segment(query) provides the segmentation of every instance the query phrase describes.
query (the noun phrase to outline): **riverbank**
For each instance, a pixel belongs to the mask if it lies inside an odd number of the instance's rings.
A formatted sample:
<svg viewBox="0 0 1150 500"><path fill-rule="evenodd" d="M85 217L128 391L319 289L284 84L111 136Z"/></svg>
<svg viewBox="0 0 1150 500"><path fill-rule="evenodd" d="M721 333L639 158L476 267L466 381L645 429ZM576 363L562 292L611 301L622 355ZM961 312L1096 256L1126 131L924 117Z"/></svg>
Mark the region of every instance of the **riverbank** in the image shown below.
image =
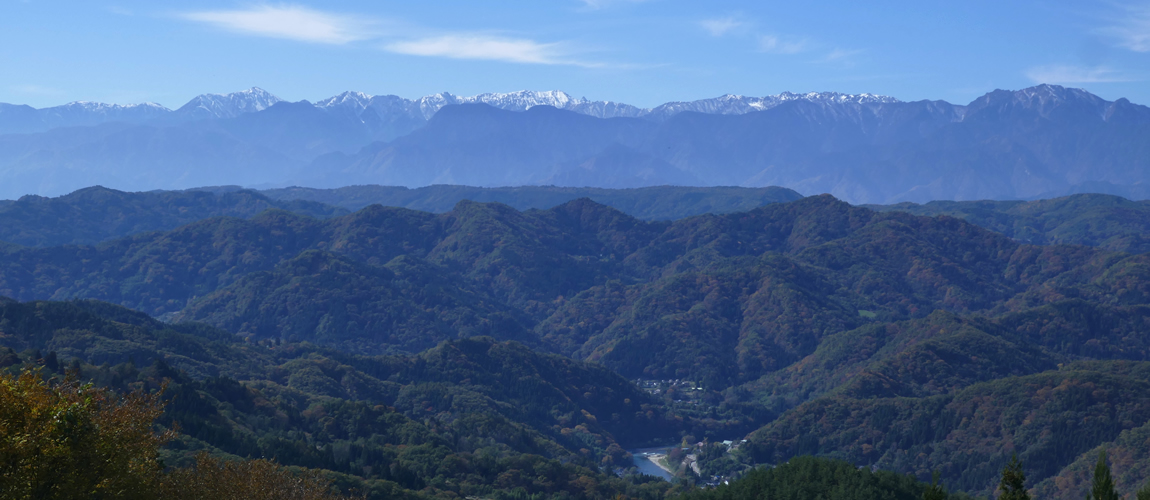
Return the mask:
<svg viewBox="0 0 1150 500"><path fill-rule="evenodd" d="M668 481L673 481L675 477L673 471L665 464L665 458L668 448L676 446L672 443L670 446L629 449L628 452L632 455L634 463L641 473L663 478Z"/></svg>
<svg viewBox="0 0 1150 500"><path fill-rule="evenodd" d="M670 468L666 461L666 454L651 454L644 457L646 458L658 467L666 472L673 477L675 475L675 471Z"/></svg>

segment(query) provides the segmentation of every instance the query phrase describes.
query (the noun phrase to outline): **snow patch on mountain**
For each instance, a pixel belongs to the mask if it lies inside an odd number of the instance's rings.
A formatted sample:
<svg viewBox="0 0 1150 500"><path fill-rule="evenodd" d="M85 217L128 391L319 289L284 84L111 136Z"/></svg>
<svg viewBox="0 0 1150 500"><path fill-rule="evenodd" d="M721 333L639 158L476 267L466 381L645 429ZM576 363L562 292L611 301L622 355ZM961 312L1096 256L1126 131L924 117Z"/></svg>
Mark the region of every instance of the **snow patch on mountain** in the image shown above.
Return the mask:
<svg viewBox="0 0 1150 500"><path fill-rule="evenodd" d="M225 94L204 94L194 98L175 112L180 118L191 119L232 118L242 114L261 111L283 100L258 87L253 87L247 90Z"/></svg>
<svg viewBox="0 0 1150 500"><path fill-rule="evenodd" d="M1104 117L1110 112L1114 103L1105 100L1083 89L1062 87L1058 85L1042 84L1016 91L996 90L981 96L967 106L967 114L993 110L999 113L1016 111L1025 112L1035 112L1040 116L1049 118L1052 113L1064 113L1085 112Z"/></svg>
<svg viewBox="0 0 1150 500"><path fill-rule="evenodd" d="M446 92L430 95L411 101L395 96L372 96L359 92L348 92L320 101L315 105L327 109L351 109L358 114L371 107L378 112L409 112L427 120L443 107L449 105L469 103L484 103L500 109L515 111L525 111L536 106L549 106L601 118L630 117L650 117L662 119L686 111L714 114L741 114L770 109L787 101L802 100L831 104L847 104L897 103L901 101L891 97L872 94L844 94L831 92L785 93L762 97L749 97L729 94L715 98L686 102L672 102L648 109L611 101L592 101L585 98L576 98L563 91L531 91L523 90L509 93L486 93L473 96L456 96ZM373 104L380 97L387 98L386 106Z"/></svg>
<svg viewBox="0 0 1150 500"><path fill-rule="evenodd" d="M501 109L513 111L525 111L536 106L550 106L602 118L608 118L622 116L634 117L641 116L645 110L630 105L605 101L591 101L584 98L576 98L562 91L528 91L524 90L510 93L486 93L473 96L457 96L447 92L438 93L411 100L392 95L380 96L373 96L360 92L346 92L316 103L317 107L331 110L340 109L353 111L357 115L369 109L382 113L402 112L426 121L445 106L472 103L482 103Z"/></svg>
<svg viewBox="0 0 1150 500"><path fill-rule="evenodd" d="M645 115L664 119L679 113L686 112L732 115L768 110L789 101L806 101L827 104L884 104L902 102L895 98L867 93L861 94L845 94L833 92L816 92L800 93L784 92L780 94L758 97L752 97L728 94L715 98L684 102L670 102L652 109Z"/></svg>

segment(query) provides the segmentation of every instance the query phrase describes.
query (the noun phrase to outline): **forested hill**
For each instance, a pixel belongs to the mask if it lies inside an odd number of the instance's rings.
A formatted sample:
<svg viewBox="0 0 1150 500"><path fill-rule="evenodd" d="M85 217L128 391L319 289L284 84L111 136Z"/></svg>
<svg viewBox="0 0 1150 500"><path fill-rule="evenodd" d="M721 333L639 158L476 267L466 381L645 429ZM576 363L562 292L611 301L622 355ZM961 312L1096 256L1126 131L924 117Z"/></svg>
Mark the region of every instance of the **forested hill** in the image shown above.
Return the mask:
<svg viewBox="0 0 1150 500"><path fill-rule="evenodd" d="M328 350L307 343L252 342L201 324L164 324L139 313L97 301L19 303L0 299L0 370L38 365L49 376L67 373L113 388L158 387L165 378L167 407L160 424L180 430L177 440L164 452L169 465L183 465L200 449L231 457L273 458L283 464L329 470L339 485L358 489L372 498L450 498L521 489L528 494L607 498L623 493L635 498L658 498L670 487L669 483L637 484L600 471L631 466L629 456L619 444L634 445L691 427L637 387L602 367L531 351L520 345L478 338L443 343L433 349L411 357L366 357Z"/></svg>
<svg viewBox="0 0 1150 500"><path fill-rule="evenodd" d="M205 320L243 334L308 340L379 352L422 349L458 335L488 334L602 362L628 376L703 378L714 387L752 379L786 366L813 352L823 337L877 320L892 321L924 316L937 309L963 313L1017 310L1072 296L1111 304L1144 302L1142 257L1080 247L1028 246L956 219L918 217L896 212L880 213L820 196L734 214L701 216L670 222L644 222L589 200L577 200L551 209L520 212L504 205L464 202L443 215L374 206L346 216L323 220L272 210L251 219L211 218L168 232L140 234L98 245L9 250L0 267L0 293L22 300L84 298L106 300L152 314Z"/></svg>
<svg viewBox="0 0 1150 500"><path fill-rule="evenodd" d="M110 239L148 231L167 230L212 217L225 216L249 218L273 207L319 218L348 214L347 210L311 201L295 200L274 200L252 191L240 190L217 193L202 191L161 191L130 193L94 186L54 198L30 195L0 204L0 241L26 246L55 246L69 244L93 244Z"/></svg>
<svg viewBox="0 0 1150 500"><path fill-rule="evenodd" d="M554 353L578 360L590 385L614 384L610 401L627 391L616 376L659 382L663 407L620 411L585 405L605 434L589 418L583 428L604 438L587 453L604 453L622 433L669 432L673 441L749 437L739 453L697 454L705 471L735 470L753 463L776 464L809 452L925 477L939 468L947 482L973 492L991 493L995 476L1015 450L1023 457L1029 478L1055 498L1082 498L1081 462L1099 446L1123 447L1123 487L1150 469L1150 452L1137 438L1150 420L1141 397L1150 350L1143 334L1150 324L1150 257L1088 246L1028 244L956 218L873 211L823 195L726 214L708 214L671 221L645 221L585 198L547 209L520 211L503 204L465 201L440 214L373 205L347 215L322 220L276 209L248 219L217 217L164 232L143 233L94 245L6 249L0 264L0 294L20 300L100 299L176 322L200 320L276 352L283 345L315 344L317 355L352 367L380 382L426 386L422 390L451 395L451 383L507 388L511 394L479 393L498 403L476 413L522 423L571 452L579 422L562 418L576 407L537 406L522 394L558 389L553 400L596 396L524 380L570 372ZM331 371L293 359L276 363L280 380L306 371L311 393L337 397L391 390L350 372ZM375 372L343 353L436 366L428 371ZM512 377L451 372L472 362L505 368ZM410 406L441 411L433 402L456 399L420 395ZM479 353L460 339L478 336L494 347Z"/></svg>
<svg viewBox="0 0 1150 500"><path fill-rule="evenodd" d="M317 218L338 217L374 204L438 213L450 212L460 201L498 202L520 210L547 209L584 197L644 220L675 220L698 215L740 212L770 204L795 201L803 196L785 188L697 187L666 186L630 189L615 189L532 186L498 188L440 185L411 189L402 187L365 185L334 189L288 188L253 191L233 186L211 187L185 191L124 192L96 186L55 198L32 196L0 201L0 243L42 247L70 244L93 244L142 232L167 230L216 216L249 218L273 207ZM863 205L875 211L898 211L927 216L945 215L959 218L1028 244L1085 244L1130 253L1150 252L1149 228L1150 203L1101 194L1083 194L1038 201L936 201L925 204Z"/></svg>
<svg viewBox="0 0 1150 500"><path fill-rule="evenodd" d="M547 209L581 197L590 197L639 218L649 220L668 220L708 213L728 213L801 198L797 192L782 188L740 188L732 187L698 188L668 186L634 189L564 188L545 186L505 188L477 188L465 186L434 186L418 189L383 186L354 186L330 190L295 188L277 189L258 192L233 186L211 187L182 191L126 192L95 186L54 198L32 196L0 201L0 243L42 247L69 244L91 244L148 231L169 230L204 219L220 216L250 218L266 210L276 208L316 218L325 218L347 214L373 204L401 207L438 213L449 211L460 201L467 200L502 203L524 210L533 208Z"/></svg>
<svg viewBox="0 0 1150 500"><path fill-rule="evenodd" d="M450 211L459 201L498 202L520 210L534 209L546 209L580 198L588 198L643 220L672 220L708 213L728 213L748 210L772 203L789 202L803 197L793 190L779 187L748 188L740 187L706 187L662 186L626 189L612 189L583 187L527 186L489 188L455 185L435 185L412 189L400 186L359 185L332 189L321 189L296 187L264 190L260 193L278 201L303 200L319 202L356 211L372 204L400 207L438 213Z"/></svg>
<svg viewBox="0 0 1150 500"><path fill-rule="evenodd" d="M1094 246L1131 253L1144 253L1150 251L1150 201L1132 201L1121 197L1102 194L1078 194L1070 196L1037 201L934 201L924 204L904 203L893 205L866 205L878 211L897 211L930 216L945 215L959 218L1026 243L1041 244L1073 244Z"/></svg>

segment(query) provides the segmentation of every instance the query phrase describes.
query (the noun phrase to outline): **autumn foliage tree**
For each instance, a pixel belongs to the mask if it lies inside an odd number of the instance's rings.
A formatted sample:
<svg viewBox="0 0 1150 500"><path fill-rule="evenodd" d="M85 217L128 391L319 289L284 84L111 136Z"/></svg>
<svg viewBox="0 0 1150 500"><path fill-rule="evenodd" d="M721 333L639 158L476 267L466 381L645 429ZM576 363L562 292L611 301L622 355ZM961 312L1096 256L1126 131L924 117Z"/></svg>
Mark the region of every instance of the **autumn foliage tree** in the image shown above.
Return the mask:
<svg viewBox="0 0 1150 500"><path fill-rule="evenodd" d="M331 482L313 472L292 472L266 460L224 461L201 454L194 467L165 471L159 457L159 448L175 435L173 431L155 432L153 423L165 408L158 392L135 391L124 395L79 382L71 376L63 380L45 379L37 369L25 369L18 376L0 372L0 499L228 499L263 499L320 500L340 497L332 493Z"/></svg>
<svg viewBox="0 0 1150 500"><path fill-rule="evenodd" d="M177 469L166 475L163 482L161 498L235 500L324 500L342 498L331 492L330 482L316 471L306 471L296 474L290 474L274 463L267 460L225 461L201 453L197 458L194 468Z"/></svg>
<svg viewBox="0 0 1150 500"><path fill-rule="evenodd" d="M58 498L151 498L160 478L162 469L157 450L169 439L170 433L153 433L153 421L163 411L157 394L134 392L122 397L71 378L55 383L43 379L38 371L26 370L17 376L0 374L0 497L49 499Z"/></svg>

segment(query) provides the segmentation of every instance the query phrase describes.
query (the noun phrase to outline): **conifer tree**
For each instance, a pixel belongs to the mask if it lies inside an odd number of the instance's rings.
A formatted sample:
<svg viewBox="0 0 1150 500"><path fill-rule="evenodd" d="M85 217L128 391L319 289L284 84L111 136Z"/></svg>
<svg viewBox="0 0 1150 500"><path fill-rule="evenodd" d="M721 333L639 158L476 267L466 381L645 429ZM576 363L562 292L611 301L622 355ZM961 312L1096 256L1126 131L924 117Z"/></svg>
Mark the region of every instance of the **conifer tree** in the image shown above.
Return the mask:
<svg viewBox="0 0 1150 500"><path fill-rule="evenodd" d="M1107 455L1105 450L1101 450L1099 454L1094 473L1091 492L1087 494L1087 500L1119 500L1119 496L1115 489L1112 474L1107 462Z"/></svg>
<svg viewBox="0 0 1150 500"><path fill-rule="evenodd" d="M1030 500L1030 496L1025 487L1025 476L1022 470L1022 465L1017 455L1018 454L1014 454L1010 462L1004 467L999 487L1001 494L997 500Z"/></svg>
<svg viewBox="0 0 1150 500"><path fill-rule="evenodd" d="M922 496L922 500L946 500L948 495L944 487L940 483L940 472L936 469L932 474L932 482L925 488Z"/></svg>
<svg viewBox="0 0 1150 500"><path fill-rule="evenodd" d="M1141 489L1136 492L1135 496L1135 500L1150 500L1150 481L1148 481Z"/></svg>

